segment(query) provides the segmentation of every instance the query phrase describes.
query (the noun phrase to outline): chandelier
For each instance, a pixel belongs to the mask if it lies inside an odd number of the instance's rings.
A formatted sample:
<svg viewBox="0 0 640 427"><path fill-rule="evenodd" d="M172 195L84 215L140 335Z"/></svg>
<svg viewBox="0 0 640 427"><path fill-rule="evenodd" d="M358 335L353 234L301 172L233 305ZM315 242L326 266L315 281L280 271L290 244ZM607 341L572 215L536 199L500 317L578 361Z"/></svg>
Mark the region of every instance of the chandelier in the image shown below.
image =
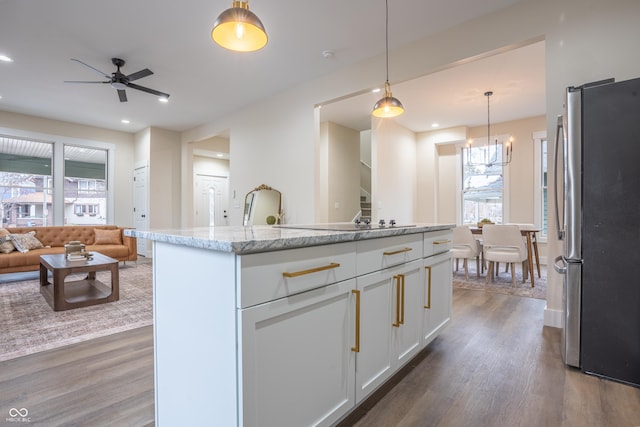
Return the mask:
<svg viewBox="0 0 640 427"><path fill-rule="evenodd" d="M493 91L488 91L483 94L487 97L487 139L485 145L480 147L474 147L477 149L483 150L479 160L476 158L475 162L472 157L478 157L470 155L473 147L473 142L470 138L466 147L467 155L467 164L471 166L482 166L486 167L497 166L506 166L511 162L513 150L513 137L510 137L505 144L505 156L502 155L502 143L498 143L498 138L496 137L492 144L491 139L490 108L490 98L493 94Z"/></svg>

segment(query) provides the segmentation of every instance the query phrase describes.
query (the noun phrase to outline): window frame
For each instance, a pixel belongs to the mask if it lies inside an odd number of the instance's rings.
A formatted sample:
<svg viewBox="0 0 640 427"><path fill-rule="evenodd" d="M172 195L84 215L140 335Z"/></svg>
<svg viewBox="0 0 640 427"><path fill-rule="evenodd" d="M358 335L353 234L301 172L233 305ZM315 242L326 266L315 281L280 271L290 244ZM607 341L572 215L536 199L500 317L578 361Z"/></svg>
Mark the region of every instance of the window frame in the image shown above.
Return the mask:
<svg viewBox="0 0 640 427"><path fill-rule="evenodd" d="M116 144L108 142L41 133L10 128L4 128L0 127L0 133L8 137L12 137L23 139L48 142L53 144L53 163L52 168L53 186L51 187L53 212L51 225L64 225L64 204L65 200L64 195L64 149L65 145L90 148L94 149L105 150L107 155L106 162L106 170L105 189L107 202L106 207L106 224L115 223L115 201L113 188L115 188L115 154Z"/></svg>
<svg viewBox="0 0 640 427"><path fill-rule="evenodd" d="M532 135L534 146L534 220L536 225L540 227L541 231L537 236L540 242L546 242L548 235L548 222L547 225L547 230L545 230L543 221L544 215L543 211L544 207L543 198L543 193L545 189L542 184L542 169L543 165L542 156L542 142L546 140L547 148L547 184L546 188L547 192L547 205L549 198L549 190L548 186L549 182L549 160L548 156L549 142L547 136L547 130L533 132ZM549 218L547 211L547 219Z"/></svg>
<svg viewBox="0 0 640 427"><path fill-rule="evenodd" d="M457 194L456 201L456 216L458 224L464 224L463 220L464 210L463 180L464 166L464 151L467 146L467 141L456 143L456 190ZM510 220L510 185L509 166L503 166L502 209L502 223L508 223ZM504 149L504 143L509 140L509 135L498 135L496 137ZM481 145L486 142L487 138L475 138L475 144Z"/></svg>

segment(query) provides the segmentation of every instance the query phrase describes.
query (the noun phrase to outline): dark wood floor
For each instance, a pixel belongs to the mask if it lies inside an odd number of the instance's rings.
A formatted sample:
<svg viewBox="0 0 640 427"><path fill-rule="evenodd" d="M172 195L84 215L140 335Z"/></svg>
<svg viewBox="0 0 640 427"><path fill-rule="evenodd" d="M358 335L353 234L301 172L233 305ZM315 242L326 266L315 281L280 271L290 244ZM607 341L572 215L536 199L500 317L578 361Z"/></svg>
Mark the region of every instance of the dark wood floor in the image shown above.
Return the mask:
<svg viewBox="0 0 640 427"><path fill-rule="evenodd" d="M154 426L153 336L151 326L142 328L31 355L0 363L0 426L119 426ZM11 408L28 410L29 423L5 421Z"/></svg>
<svg viewBox="0 0 640 427"><path fill-rule="evenodd" d="M343 422L341 426L582 426L640 426L640 389L586 375L562 365L559 350L559 330L541 325L545 301L511 296L455 289L454 294L454 316L450 327L395 378L391 384L368 400ZM0 363L0 427L4 422L10 408L28 408L31 426L153 426L153 378L152 327L140 329ZM215 425L215 413L207 423L203 417L203 425Z"/></svg>

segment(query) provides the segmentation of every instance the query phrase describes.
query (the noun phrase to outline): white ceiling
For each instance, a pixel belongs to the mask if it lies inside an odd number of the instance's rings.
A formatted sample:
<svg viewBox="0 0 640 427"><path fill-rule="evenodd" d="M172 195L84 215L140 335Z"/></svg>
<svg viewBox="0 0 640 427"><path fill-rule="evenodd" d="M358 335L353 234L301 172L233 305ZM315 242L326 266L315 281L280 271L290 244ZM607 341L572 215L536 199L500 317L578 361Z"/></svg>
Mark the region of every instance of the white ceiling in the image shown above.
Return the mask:
<svg viewBox="0 0 640 427"><path fill-rule="evenodd" d="M488 91L494 92L490 99L490 115L491 123L502 122L545 114L545 73L544 42L540 42L461 65L413 80L392 85L393 96L399 99L405 107L405 113L394 119L397 123L415 132L434 130L433 124L437 123L439 129L457 126L475 126L487 124L487 97L483 94ZM371 129L372 107L383 94L370 92L321 106L321 121L331 121L356 130Z"/></svg>
<svg viewBox="0 0 640 427"><path fill-rule="evenodd" d="M211 26L218 14L232 5L230 0L192 0L183 2L163 0L111 0L105 3L94 0L0 0L0 53L13 58L13 63L0 62L0 110L15 112L112 129L133 132L152 126L178 131L184 131L224 116L258 100L360 61L384 53L384 0L323 1L251 0L249 6L263 21L269 36L269 43L263 50L251 53L230 52L214 44L210 37ZM415 81L392 85L393 94L405 104L408 112L402 119L411 130L436 120L445 126L486 122L486 101L482 93L488 89L494 90L496 121L503 121L499 108L506 110L505 119L544 114L544 59L541 49L533 47L529 54L510 53L511 57L503 62L499 56L449 70ZM389 45L392 49L517 2L519 0L389 0ZM127 61L122 70L126 75L148 67L155 73L135 83L171 94L170 103L160 104L155 96L127 88L128 103L119 102L116 91L107 84L68 84L64 80L101 80L95 72L69 59L76 58L108 74L116 70L111 63L112 56ZM349 126L360 126L377 97L368 93L366 114L350 107L357 116ZM323 58L322 51L334 51L333 58ZM131 120L128 126L119 122L124 118ZM325 107L326 114L339 106Z"/></svg>

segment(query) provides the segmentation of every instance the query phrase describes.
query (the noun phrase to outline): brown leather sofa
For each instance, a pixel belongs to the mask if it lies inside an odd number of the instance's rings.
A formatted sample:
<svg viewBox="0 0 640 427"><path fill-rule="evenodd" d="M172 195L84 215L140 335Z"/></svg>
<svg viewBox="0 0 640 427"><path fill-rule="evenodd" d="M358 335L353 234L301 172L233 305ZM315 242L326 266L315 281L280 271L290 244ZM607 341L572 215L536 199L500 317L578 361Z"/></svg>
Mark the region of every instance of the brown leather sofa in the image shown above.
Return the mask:
<svg viewBox="0 0 640 427"><path fill-rule="evenodd" d="M0 252L0 274L39 270L40 255L47 254L65 254L64 245L71 241L79 241L86 245L86 252L97 252L120 261L133 261L137 259L137 249L136 238L125 236L123 232L124 228L113 225L87 225L77 226L56 226L34 227L4 228L12 234L24 234L35 230L35 236L46 248L32 249L25 253L14 251L6 254ZM95 229L104 230L120 230L119 242L112 239L100 239L96 242Z"/></svg>

